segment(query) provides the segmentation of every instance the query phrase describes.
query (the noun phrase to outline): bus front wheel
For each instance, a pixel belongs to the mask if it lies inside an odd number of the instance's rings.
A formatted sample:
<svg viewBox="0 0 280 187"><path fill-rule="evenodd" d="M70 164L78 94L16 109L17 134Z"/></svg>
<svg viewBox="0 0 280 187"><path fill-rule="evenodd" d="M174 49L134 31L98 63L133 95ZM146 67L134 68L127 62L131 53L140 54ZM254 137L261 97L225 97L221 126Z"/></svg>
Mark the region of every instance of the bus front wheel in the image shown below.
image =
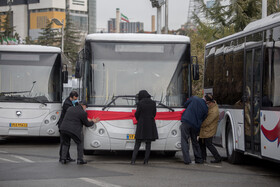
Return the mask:
<svg viewBox="0 0 280 187"><path fill-rule="evenodd" d="M230 124L228 123L227 127L226 140L226 148L228 161L233 164L237 164L241 163L242 159L242 155L241 153L236 151L235 149L234 151L234 141L232 128Z"/></svg>

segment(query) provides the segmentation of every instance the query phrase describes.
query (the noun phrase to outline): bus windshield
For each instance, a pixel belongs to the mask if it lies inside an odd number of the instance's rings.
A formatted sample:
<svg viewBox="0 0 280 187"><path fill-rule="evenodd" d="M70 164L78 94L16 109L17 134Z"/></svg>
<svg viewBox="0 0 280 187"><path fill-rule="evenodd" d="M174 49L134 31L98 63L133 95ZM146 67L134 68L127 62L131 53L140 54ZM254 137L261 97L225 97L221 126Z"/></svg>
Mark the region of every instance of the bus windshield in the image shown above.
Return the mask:
<svg viewBox="0 0 280 187"><path fill-rule="evenodd" d="M89 85L86 85L87 89L89 103L96 105L106 105L111 102L114 96L127 95L135 95L141 90L147 90L151 95L153 100L159 101L164 104L171 106L181 106L185 98L183 92L187 92L186 90L182 91L181 87L182 81L182 72L183 64L186 64L188 59L187 54L188 45L181 43L177 44L147 43L135 43L129 42L125 43L95 42L91 42L92 55L86 65L85 73L89 75L84 77L85 79L89 79ZM123 98L116 99L113 104L118 106L122 105L127 106L134 106L136 102L134 98L128 97L121 97Z"/></svg>
<svg viewBox="0 0 280 187"><path fill-rule="evenodd" d="M60 76L61 76L60 70L61 66L59 59L58 54L46 53L22 53L0 52L0 102L34 102L32 103L61 102L61 97L62 85Z"/></svg>

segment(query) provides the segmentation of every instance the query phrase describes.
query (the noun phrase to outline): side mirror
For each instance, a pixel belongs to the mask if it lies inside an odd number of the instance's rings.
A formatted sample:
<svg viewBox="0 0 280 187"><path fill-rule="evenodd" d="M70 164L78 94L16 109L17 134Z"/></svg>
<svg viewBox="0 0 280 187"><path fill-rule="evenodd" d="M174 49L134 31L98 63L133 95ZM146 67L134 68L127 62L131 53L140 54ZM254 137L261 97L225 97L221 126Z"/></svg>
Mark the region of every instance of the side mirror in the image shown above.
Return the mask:
<svg viewBox="0 0 280 187"><path fill-rule="evenodd" d="M192 58L192 66L193 72L192 70L193 76L193 80L199 80L199 66L198 61L196 56L195 56L193 57Z"/></svg>
<svg viewBox="0 0 280 187"><path fill-rule="evenodd" d="M81 78L82 77L81 68L81 64L79 60L76 62L75 71L75 78Z"/></svg>
<svg viewBox="0 0 280 187"><path fill-rule="evenodd" d="M82 62L83 58L84 49L82 49L82 50L78 52L76 64L75 69L75 78L81 78L82 76L82 71L81 64L82 66L81 60Z"/></svg>
<svg viewBox="0 0 280 187"><path fill-rule="evenodd" d="M62 75L63 83L68 83L68 74L67 65L66 64L63 66L66 66L66 70L62 72Z"/></svg>
<svg viewBox="0 0 280 187"><path fill-rule="evenodd" d="M63 71L62 73L63 79L63 83L68 83L68 71Z"/></svg>

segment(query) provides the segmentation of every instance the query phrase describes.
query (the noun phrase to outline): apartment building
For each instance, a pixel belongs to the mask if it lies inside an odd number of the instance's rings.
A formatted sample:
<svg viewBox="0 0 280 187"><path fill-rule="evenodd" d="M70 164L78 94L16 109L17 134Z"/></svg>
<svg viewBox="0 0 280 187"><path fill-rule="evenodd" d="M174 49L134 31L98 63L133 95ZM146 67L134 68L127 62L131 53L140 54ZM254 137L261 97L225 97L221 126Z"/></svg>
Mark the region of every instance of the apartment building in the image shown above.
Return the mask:
<svg viewBox="0 0 280 187"><path fill-rule="evenodd" d="M94 33L96 29L96 0L0 0L0 20L3 21L10 8L12 13L10 23L15 27L15 31L23 38L29 36L33 39L37 39L42 31L42 28L46 27L47 21L55 18L62 22L63 19L65 25L66 11L66 7L68 7L70 18L77 30L79 30L85 34L90 33ZM61 26L54 24L52 24L53 29L61 29Z"/></svg>

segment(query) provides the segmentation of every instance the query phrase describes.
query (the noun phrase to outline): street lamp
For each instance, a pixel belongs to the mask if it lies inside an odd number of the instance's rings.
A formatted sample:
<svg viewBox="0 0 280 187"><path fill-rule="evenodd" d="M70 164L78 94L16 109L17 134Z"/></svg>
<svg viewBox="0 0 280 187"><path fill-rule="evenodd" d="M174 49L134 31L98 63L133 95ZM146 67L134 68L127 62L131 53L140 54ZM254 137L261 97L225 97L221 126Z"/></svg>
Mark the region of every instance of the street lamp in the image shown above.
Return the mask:
<svg viewBox="0 0 280 187"><path fill-rule="evenodd" d="M52 18L52 20L56 25L61 26L62 26L62 45L61 48L63 54L64 51L64 19L62 19L62 21L59 20L55 18Z"/></svg>
<svg viewBox="0 0 280 187"><path fill-rule="evenodd" d="M157 34L161 34L161 6L165 4L165 0L150 0L153 8L157 8Z"/></svg>
<svg viewBox="0 0 280 187"><path fill-rule="evenodd" d="M152 4L153 9L154 7L159 8L163 5L164 5L165 1L164 3L164 0L150 0Z"/></svg>

